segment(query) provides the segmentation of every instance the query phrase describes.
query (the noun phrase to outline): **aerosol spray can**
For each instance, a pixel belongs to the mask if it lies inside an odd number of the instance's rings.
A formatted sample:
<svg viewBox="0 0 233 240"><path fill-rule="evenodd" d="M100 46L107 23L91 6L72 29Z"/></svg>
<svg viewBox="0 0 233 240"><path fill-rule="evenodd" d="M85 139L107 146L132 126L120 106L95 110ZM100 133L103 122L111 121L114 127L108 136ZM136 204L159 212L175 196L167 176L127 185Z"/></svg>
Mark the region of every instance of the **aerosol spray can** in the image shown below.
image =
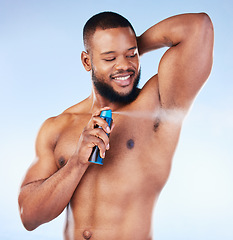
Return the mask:
<svg viewBox="0 0 233 240"><path fill-rule="evenodd" d="M95 163L96 164L103 165L103 158L100 157L100 152L98 146L95 146L93 149L91 154L89 158L89 162ZM112 119L112 112L109 108L109 110L103 110L100 115L100 117L104 119L108 124L111 129ZM107 134L108 136L110 135L108 134Z"/></svg>

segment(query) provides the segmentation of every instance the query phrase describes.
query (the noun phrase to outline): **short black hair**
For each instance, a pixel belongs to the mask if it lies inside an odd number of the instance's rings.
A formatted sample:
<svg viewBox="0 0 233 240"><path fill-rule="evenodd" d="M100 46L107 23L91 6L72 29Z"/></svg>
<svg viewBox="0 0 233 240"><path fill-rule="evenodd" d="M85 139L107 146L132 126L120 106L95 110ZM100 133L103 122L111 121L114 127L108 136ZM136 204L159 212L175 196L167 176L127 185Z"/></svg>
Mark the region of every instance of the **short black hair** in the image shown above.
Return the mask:
<svg viewBox="0 0 233 240"><path fill-rule="evenodd" d="M97 28L99 28L103 30L108 29L122 27L130 27L133 31L136 37L136 35L134 29L129 21L124 17L117 13L108 11L106 11L97 14L93 16L88 20L84 26L83 31L83 40L85 48L88 50L89 40L91 37L95 32Z"/></svg>

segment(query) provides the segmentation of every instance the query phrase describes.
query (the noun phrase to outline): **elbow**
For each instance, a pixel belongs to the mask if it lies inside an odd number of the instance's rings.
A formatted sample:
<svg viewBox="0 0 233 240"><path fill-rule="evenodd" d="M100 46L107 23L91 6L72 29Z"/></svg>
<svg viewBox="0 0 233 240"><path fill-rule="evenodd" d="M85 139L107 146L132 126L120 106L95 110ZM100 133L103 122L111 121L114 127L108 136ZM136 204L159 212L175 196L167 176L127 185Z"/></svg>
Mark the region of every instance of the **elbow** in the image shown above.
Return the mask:
<svg viewBox="0 0 233 240"><path fill-rule="evenodd" d="M213 24L209 15L203 12L199 13L194 13L185 15L186 18L182 20L183 25L184 23L183 33L182 38L183 36L183 40L193 40L194 43L201 46L204 44L209 44L209 46L213 46L214 36L214 31Z"/></svg>
<svg viewBox="0 0 233 240"><path fill-rule="evenodd" d="M31 202L24 199L24 202L19 196L19 208L20 216L22 223L26 230L31 231L35 230L38 227L43 224L52 220L51 215L53 215L50 211L46 211L42 209L41 208L36 206Z"/></svg>
<svg viewBox="0 0 233 240"><path fill-rule="evenodd" d="M213 34L214 30L213 24L210 17L209 16L209 15L203 12L204 13L199 13L198 16L198 21L197 21L199 29L203 31L205 33L209 35L213 38Z"/></svg>
<svg viewBox="0 0 233 240"><path fill-rule="evenodd" d="M32 231L37 228L40 224L38 224L38 218L36 218L34 212L33 214L33 209L28 206L28 204L23 201L23 199L22 194L19 194L18 200L19 212L22 223L26 230L31 231Z"/></svg>
<svg viewBox="0 0 233 240"><path fill-rule="evenodd" d="M186 21L185 25L187 26L186 31L190 30L190 33L197 34L195 33L206 32L213 32L213 24L211 20L211 19L207 13L201 12L202 13L198 13L190 14L189 21Z"/></svg>
<svg viewBox="0 0 233 240"><path fill-rule="evenodd" d="M39 224L34 221L33 218L32 214L26 212L24 208L22 206L20 209L20 215L22 223L26 230L31 231L35 230L39 225Z"/></svg>
<svg viewBox="0 0 233 240"><path fill-rule="evenodd" d="M214 31L213 24L208 14L204 13L198 13L197 15L196 13L196 18L194 22L193 20L193 29L192 27L193 34L192 36L195 41L203 50L203 52L207 52L211 55L213 54L214 36Z"/></svg>
<svg viewBox="0 0 233 240"><path fill-rule="evenodd" d="M23 224L24 228L28 231L32 231L36 229L38 226L34 226L30 223L23 222Z"/></svg>

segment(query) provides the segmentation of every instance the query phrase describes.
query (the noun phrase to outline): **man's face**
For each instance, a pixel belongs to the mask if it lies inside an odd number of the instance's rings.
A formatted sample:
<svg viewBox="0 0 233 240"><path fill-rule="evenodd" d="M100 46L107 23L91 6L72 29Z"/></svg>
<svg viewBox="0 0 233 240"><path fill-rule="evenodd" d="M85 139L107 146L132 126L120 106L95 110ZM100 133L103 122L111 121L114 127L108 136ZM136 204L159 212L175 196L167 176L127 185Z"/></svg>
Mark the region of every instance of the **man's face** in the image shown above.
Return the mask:
<svg viewBox="0 0 233 240"><path fill-rule="evenodd" d="M134 100L137 94L137 87L140 76L140 70L139 57L136 38L131 28L125 27L121 28L105 29L107 30L97 29L91 41L91 50L92 78L94 86L100 95L106 98L112 102L122 102L126 103Z"/></svg>

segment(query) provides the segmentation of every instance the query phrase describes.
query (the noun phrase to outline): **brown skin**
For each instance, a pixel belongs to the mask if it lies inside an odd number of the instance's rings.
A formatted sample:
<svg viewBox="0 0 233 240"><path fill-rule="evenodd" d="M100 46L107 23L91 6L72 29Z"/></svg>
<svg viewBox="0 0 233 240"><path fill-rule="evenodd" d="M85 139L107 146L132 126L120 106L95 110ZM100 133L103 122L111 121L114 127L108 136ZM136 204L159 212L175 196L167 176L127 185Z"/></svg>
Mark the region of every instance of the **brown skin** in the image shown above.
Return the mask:
<svg viewBox="0 0 233 240"><path fill-rule="evenodd" d="M207 15L203 14L188 14L175 16L156 24L136 39L130 28L119 28L103 30L98 29L93 37L90 51L82 53L82 61L86 71L92 71L94 66L95 74L121 94L127 94L132 88L135 77L130 77L126 87L109 78L110 74L115 74L120 70L134 69L138 73L140 67L138 50L140 55L164 46L170 47L160 61L158 73L149 80L143 88L135 101L127 105L112 103L100 96L94 86L91 96L56 117L48 119L43 125L38 135L36 143L36 161L29 169L23 181L19 196L19 205L23 224L28 230L32 230L42 224L56 218L67 206L67 218L65 232L65 240L77 239L146 240L151 239L151 221L153 208L160 193L169 175L173 156L178 142L182 121L171 121L160 116L147 118L113 114L114 126L111 130L107 129L107 123L99 117L100 111L108 105L113 111L150 113L161 112L174 112L178 109L186 113L198 92L208 77L212 67L213 39L213 27L211 21ZM91 164L87 161L95 144L99 147L102 156L106 155L103 166ZM127 147L127 142L131 139L135 142L132 148ZM93 128L97 123L102 129ZM110 138L105 134L110 132Z"/></svg>

